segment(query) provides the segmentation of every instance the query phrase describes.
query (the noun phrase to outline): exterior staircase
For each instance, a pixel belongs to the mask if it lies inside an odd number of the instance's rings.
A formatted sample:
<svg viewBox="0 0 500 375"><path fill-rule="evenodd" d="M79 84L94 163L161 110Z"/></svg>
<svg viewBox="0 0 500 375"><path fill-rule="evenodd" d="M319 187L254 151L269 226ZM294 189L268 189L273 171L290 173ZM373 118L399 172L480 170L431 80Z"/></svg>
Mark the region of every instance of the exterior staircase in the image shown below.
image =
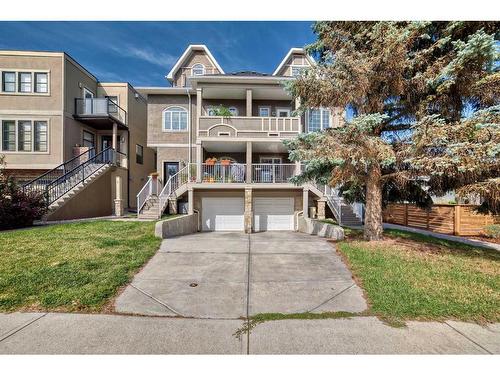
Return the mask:
<svg viewBox="0 0 500 375"><path fill-rule="evenodd" d="M36 194L41 194L45 199L49 212L54 212L75 196L88 185L92 183L109 169L116 159L116 153L111 147L96 154L94 149L90 149L38 177L24 185L23 189L25 193Z"/></svg>
<svg viewBox="0 0 500 375"><path fill-rule="evenodd" d="M159 183L157 179L154 179L150 176L148 180L137 196L138 219L144 219L157 220L161 218L162 214L166 207L170 199L175 199L185 193L189 179L189 166L185 166L175 174L171 176L165 184L161 191L159 189Z"/></svg>
<svg viewBox="0 0 500 375"><path fill-rule="evenodd" d="M320 186L317 185L318 190L322 192L326 200L328 206L332 212L339 225L346 226L352 226L357 227L363 225L363 219L362 215L360 215L353 209L354 205L346 203L343 198L339 195L337 190L330 187L326 185Z"/></svg>

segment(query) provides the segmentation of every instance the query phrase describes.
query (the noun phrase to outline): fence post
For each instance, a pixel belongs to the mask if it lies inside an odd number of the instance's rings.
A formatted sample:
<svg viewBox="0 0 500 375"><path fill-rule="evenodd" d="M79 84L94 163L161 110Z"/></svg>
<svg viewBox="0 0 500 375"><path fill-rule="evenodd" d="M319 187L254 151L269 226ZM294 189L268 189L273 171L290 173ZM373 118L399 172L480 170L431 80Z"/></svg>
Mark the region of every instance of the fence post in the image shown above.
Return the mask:
<svg viewBox="0 0 500 375"><path fill-rule="evenodd" d="M405 209L404 224L406 226L408 226L408 204L404 204Z"/></svg>
<svg viewBox="0 0 500 375"><path fill-rule="evenodd" d="M454 235L460 236L460 232L461 210L461 206L459 205L455 205L454 208L454 231L453 229Z"/></svg>

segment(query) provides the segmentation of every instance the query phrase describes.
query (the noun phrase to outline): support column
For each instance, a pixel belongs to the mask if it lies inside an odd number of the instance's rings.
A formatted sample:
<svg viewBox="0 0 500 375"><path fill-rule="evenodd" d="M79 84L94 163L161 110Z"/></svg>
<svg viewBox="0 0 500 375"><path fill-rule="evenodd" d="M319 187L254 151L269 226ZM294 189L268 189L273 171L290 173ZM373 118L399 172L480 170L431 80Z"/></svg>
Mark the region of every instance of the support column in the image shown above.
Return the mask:
<svg viewBox="0 0 500 375"><path fill-rule="evenodd" d="M295 100L295 111L296 111L300 108L301 104L300 96L299 98L298 96ZM302 123L301 125L299 121L299 133L301 133L305 130L302 129Z"/></svg>
<svg viewBox="0 0 500 375"><path fill-rule="evenodd" d="M301 173L301 165L300 161L296 161L295 164L295 175L300 175Z"/></svg>
<svg viewBox="0 0 500 375"><path fill-rule="evenodd" d="M196 146L196 167L197 165L196 172L196 182L199 183L203 180L201 178L202 174L202 160L203 156L202 147L201 143L197 143Z"/></svg>
<svg viewBox="0 0 500 375"><path fill-rule="evenodd" d="M177 214L178 212L177 202L177 198L175 197L173 198L169 198L168 200L169 214L174 215L172 214Z"/></svg>
<svg viewBox="0 0 500 375"><path fill-rule="evenodd" d="M199 132L199 130L200 118L202 114L202 90L201 88L197 88L196 91L196 124L197 132Z"/></svg>
<svg viewBox="0 0 500 375"><path fill-rule="evenodd" d="M252 115L252 89L246 89L246 115L247 117L251 117Z"/></svg>
<svg viewBox="0 0 500 375"><path fill-rule="evenodd" d="M250 233L252 232L253 222L253 205L252 188L250 187L246 187L245 189L244 206L244 227L245 233Z"/></svg>
<svg viewBox="0 0 500 375"><path fill-rule="evenodd" d="M322 198L317 201L317 219L320 220L324 220L326 217L325 209L326 205L326 200L323 198Z"/></svg>
<svg viewBox="0 0 500 375"><path fill-rule="evenodd" d="M122 177L120 176L116 176L115 179L115 189L114 210L114 216L115 216L119 217L124 215L124 208L122 196Z"/></svg>
<svg viewBox="0 0 500 375"><path fill-rule="evenodd" d="M188 214L190 215L194 214L194 195L193 188L189 188L188 191Z"/></svg>
<svg viewBox="0 0 500 375"><path fill-rule="evenodd" d="M246 183L252 183L252 142L247 140L246 145Z"/></svg>
<svg viewBox="0 0 500 375"><path fill-rule="evenodd" d="M308 209L309 205L309 190L306 188L304 188L303 191L303 217L308 219L309 215Z"/></svg>
<svg viewBox="0 0 500 375"><path fill-rule="evenodd" d="M113 123L112 140L112 147L114 151L112 155L113 155L113 163L117 162L116 161L117 142L117 123Z"/></svg>

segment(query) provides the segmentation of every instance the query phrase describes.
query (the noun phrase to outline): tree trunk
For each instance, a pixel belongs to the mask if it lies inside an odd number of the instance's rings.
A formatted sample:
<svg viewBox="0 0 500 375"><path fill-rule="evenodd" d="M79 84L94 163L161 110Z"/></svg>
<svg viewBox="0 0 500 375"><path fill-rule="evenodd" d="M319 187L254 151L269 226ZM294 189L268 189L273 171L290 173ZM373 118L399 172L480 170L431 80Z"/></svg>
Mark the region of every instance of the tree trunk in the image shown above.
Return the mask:
<svg viewBox="0 0 500 375"><path fill-rule="evenodd" d="M382 187L380 166L374 165L368 171L368 175L366 185L366 206L364 230L364 239L368 241L377 240L381 240L383 231L382 222Z"/></svg>

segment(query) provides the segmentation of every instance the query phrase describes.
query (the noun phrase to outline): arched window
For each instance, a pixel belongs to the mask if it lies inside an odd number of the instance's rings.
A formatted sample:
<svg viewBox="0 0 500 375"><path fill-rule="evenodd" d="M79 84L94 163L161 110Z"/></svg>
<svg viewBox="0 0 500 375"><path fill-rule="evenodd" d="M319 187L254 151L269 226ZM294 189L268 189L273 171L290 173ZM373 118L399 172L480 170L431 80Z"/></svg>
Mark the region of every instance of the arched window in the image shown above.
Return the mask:
<svg viewBox="0 0 500 375"><path fill-rule="evenodd" d="M187 110L181 107L169 107L163 111L163 131L185 131L187 128Z"/></svg>
<svg viewBox="0 0 500 375"><path fill-rule="evenodd" d="M203 64L196 64L192 66L192 74L193 76L197 76L204 75L205 73L205 68Z"/></svg>

